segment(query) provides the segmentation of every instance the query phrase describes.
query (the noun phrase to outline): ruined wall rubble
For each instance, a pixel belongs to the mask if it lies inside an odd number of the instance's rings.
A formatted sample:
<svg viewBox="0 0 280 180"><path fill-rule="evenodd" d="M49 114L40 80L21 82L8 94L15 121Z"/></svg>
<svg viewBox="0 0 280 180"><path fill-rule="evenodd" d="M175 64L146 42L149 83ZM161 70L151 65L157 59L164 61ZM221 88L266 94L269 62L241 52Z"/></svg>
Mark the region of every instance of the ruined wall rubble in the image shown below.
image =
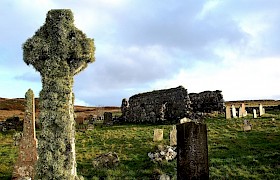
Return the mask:
<svg viewBox="0 0 280 180"><path fill-rule="evenodd" d="M222 91L218 90L214 91L205 91L198 93L190 93L189 95L191 102L191 106L194 112L202 112L209 113L214 111L223 112L224 110L224 103L225 103L223 98Z"/></svg>
<svg viewBox="0 0 280 180"><path fill-rule="evenodd" d="M121 108L124 121L131 122L146 122L155 123L165 121L176 121L181 118L187 117L190 110L190 101L187 90L182 86L177 87L169 89L157 90L151 92L141 93L133 96L128 99L130 100L123 99Z"/></svg>

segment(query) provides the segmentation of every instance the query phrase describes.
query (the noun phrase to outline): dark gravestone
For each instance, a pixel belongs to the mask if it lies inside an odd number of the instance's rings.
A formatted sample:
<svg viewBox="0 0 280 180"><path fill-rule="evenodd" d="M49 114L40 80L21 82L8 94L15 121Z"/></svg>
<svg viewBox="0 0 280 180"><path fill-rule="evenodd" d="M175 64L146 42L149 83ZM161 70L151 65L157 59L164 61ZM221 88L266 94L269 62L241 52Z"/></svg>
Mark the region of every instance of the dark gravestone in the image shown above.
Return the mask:
<svg viewBox="0 0 280 180"><path fill-rule="evenodd" d="M177 125L177 153L178 151L177 159L177 180L185 180L190 179L197 180L201 179L206 180L204 179L209 179L208 154L207 135L207 129L206 124L197 123L193 122L186 123Z"/></svg>
<svg viewBox="0 0 280 180"><path fill-rule="evenodd" d="M113 117L111 112L104 112L104 120L103 124L105 124L109 125L113 124Z"/></svg>

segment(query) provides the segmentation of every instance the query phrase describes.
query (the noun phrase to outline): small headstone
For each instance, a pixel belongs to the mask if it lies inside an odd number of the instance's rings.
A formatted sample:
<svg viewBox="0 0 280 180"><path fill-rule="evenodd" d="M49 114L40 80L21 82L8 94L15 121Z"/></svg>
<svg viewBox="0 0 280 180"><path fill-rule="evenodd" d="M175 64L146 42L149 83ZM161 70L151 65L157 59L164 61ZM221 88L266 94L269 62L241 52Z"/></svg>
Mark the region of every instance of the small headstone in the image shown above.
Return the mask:
<svg viewBox="0 0 280 180"><path fill-rule="evenodd" d="M242 109L241 106L238 110L238 116L239 118L243 117Z"/></svg>
<svg viewBox="0 0 280 180"><path fill-rule="evenodd" d="M241 115L242 117L246 117L247 116L247 112L245 108L245 104L243 102L241 105Z"/></svg>
<svg viewBox="0 0 280 180"><path fill-rule="evenodd" d="M259 104L259 116L261 116L265 113L263 113L263 108L262 104Z"/></svg>
<svg viewBox="0 0 280 180"><path fill-rule="evenodd" d="M265 114L265 108L263 108L263 114Z"/></svg>
<svg viewBox="0 0 280 180"><path fill-rule="evenodd" d="M233 118L237 118L236 111L236 109L234 105L233 104L231 108L232 110L232 114Z"/></svg>
<svg viewBox="0 0 280 180"><path fill-rule="evenodd" d="M256 109L253 109L253 118L257 118L257 113Z"/></svg>
<svg viewBox="0 0 280 180"><path fill-rule="evenodd" d="M231 117L231 113L230 106L226 106L226 119L230 119Z"/></svg>
<svg viewBox="0 0 280 180"><path fill-rule="evenodd" d="M113 117L111 112L104 112L104 119L103 124L109 125L113 124Z"/></svg>
<svg viewBox="0 0 280 180"><path fill-rule="evenodd" d="M154 136L153 141L162 141L163 139L163 129L155 129L154 132Z"/></svg>
<svg viewBox="0 0 280 180"><path fill-rule="evenodd" d="M251 131L252 127L249 125L244 125L243 128L244 131Z"/></svg>
<svg viewBox="0 0 280 180"><path fill-rule="evenodd" d="M243 117L246 117L248 114L246 110L245 110L243 114Z"/></svg>
<svg viewBox="0 0 280 180"><path fill-rule="evenodd" d="M248 120L244 120L244 124L243 129L245 131L251 131L252 127L252 126Z"/></svg>
<svg viewBox="0 0 280 180"><path fill-rule="evenodd" d="M170 146L176 146L177 144L177 133L176 126L173 126L173 128L170 132Z"/></svg>
<svg viewBox="0 0 280 180"><path fill-rule="evenodd" d="M195 179L199 179L208 180L209 178L208 154L207 135L207 129L206 124L192 122L181 124L177 125L177 180Z"/></svg>

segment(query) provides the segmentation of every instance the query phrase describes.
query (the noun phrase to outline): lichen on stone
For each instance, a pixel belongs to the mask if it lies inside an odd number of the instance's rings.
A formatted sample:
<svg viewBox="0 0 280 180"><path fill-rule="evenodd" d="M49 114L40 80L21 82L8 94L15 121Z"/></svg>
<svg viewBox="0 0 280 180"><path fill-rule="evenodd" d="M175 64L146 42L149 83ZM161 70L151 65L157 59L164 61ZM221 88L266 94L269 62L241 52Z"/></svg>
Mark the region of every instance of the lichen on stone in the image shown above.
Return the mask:
<svg viewBox="0 0 280 180"><path fill-rule="evenodd" d="M37 164L36 179L74 179L77 177L76 172L75 151L74 146L75 131L74 110L73 106L74 102L74 96L72 90L74 81L73 80L74 75L86 68L87 64L95 61L94 55L95 49L93 39L87 38L85 34L74 26L74 19L71 10L67 9L50 10L47 15L45 24L37 31L33 37L28 39L23 45L23 56L24 62L28 65L33 65L36 71L40 71L42 82L42 88L39 100L40 115L39 119L42 124L42 129L38 146L39 159Z"/></svg>

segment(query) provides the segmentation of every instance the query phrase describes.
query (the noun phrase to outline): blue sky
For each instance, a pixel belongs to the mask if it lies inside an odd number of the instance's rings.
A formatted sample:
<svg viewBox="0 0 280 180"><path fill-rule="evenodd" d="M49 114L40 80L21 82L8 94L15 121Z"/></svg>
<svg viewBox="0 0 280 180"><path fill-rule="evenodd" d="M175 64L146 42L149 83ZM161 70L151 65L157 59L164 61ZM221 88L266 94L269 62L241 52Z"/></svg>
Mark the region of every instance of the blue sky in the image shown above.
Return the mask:
<svg viewBox="0 0 280 180"><path fill-rule="evenodd" d="M0 20L1 24L0 33L0 97L11 98L24 97L25 92L30 88L34 90L37 97L41 88L40 74L31 67L24 64L22 57L22 44L38 30L45 22L46 13L51 9L71 9L74 14L75 25L89 37L94 38L96 47L96 62L90 64L86 70L75 76L74 91L76 99L75 104L95 106L113 105L120 106L122 98L128 98L134 94L142 92L175 87L182 85L190 92L200 92L206 90L223 90L224 100L265 99L280 99L280 83L278 83L280 76L280 10L280 4L278 0L226 0L188 0L182 1L168 0L50 0L0 0Z"/></svg>

